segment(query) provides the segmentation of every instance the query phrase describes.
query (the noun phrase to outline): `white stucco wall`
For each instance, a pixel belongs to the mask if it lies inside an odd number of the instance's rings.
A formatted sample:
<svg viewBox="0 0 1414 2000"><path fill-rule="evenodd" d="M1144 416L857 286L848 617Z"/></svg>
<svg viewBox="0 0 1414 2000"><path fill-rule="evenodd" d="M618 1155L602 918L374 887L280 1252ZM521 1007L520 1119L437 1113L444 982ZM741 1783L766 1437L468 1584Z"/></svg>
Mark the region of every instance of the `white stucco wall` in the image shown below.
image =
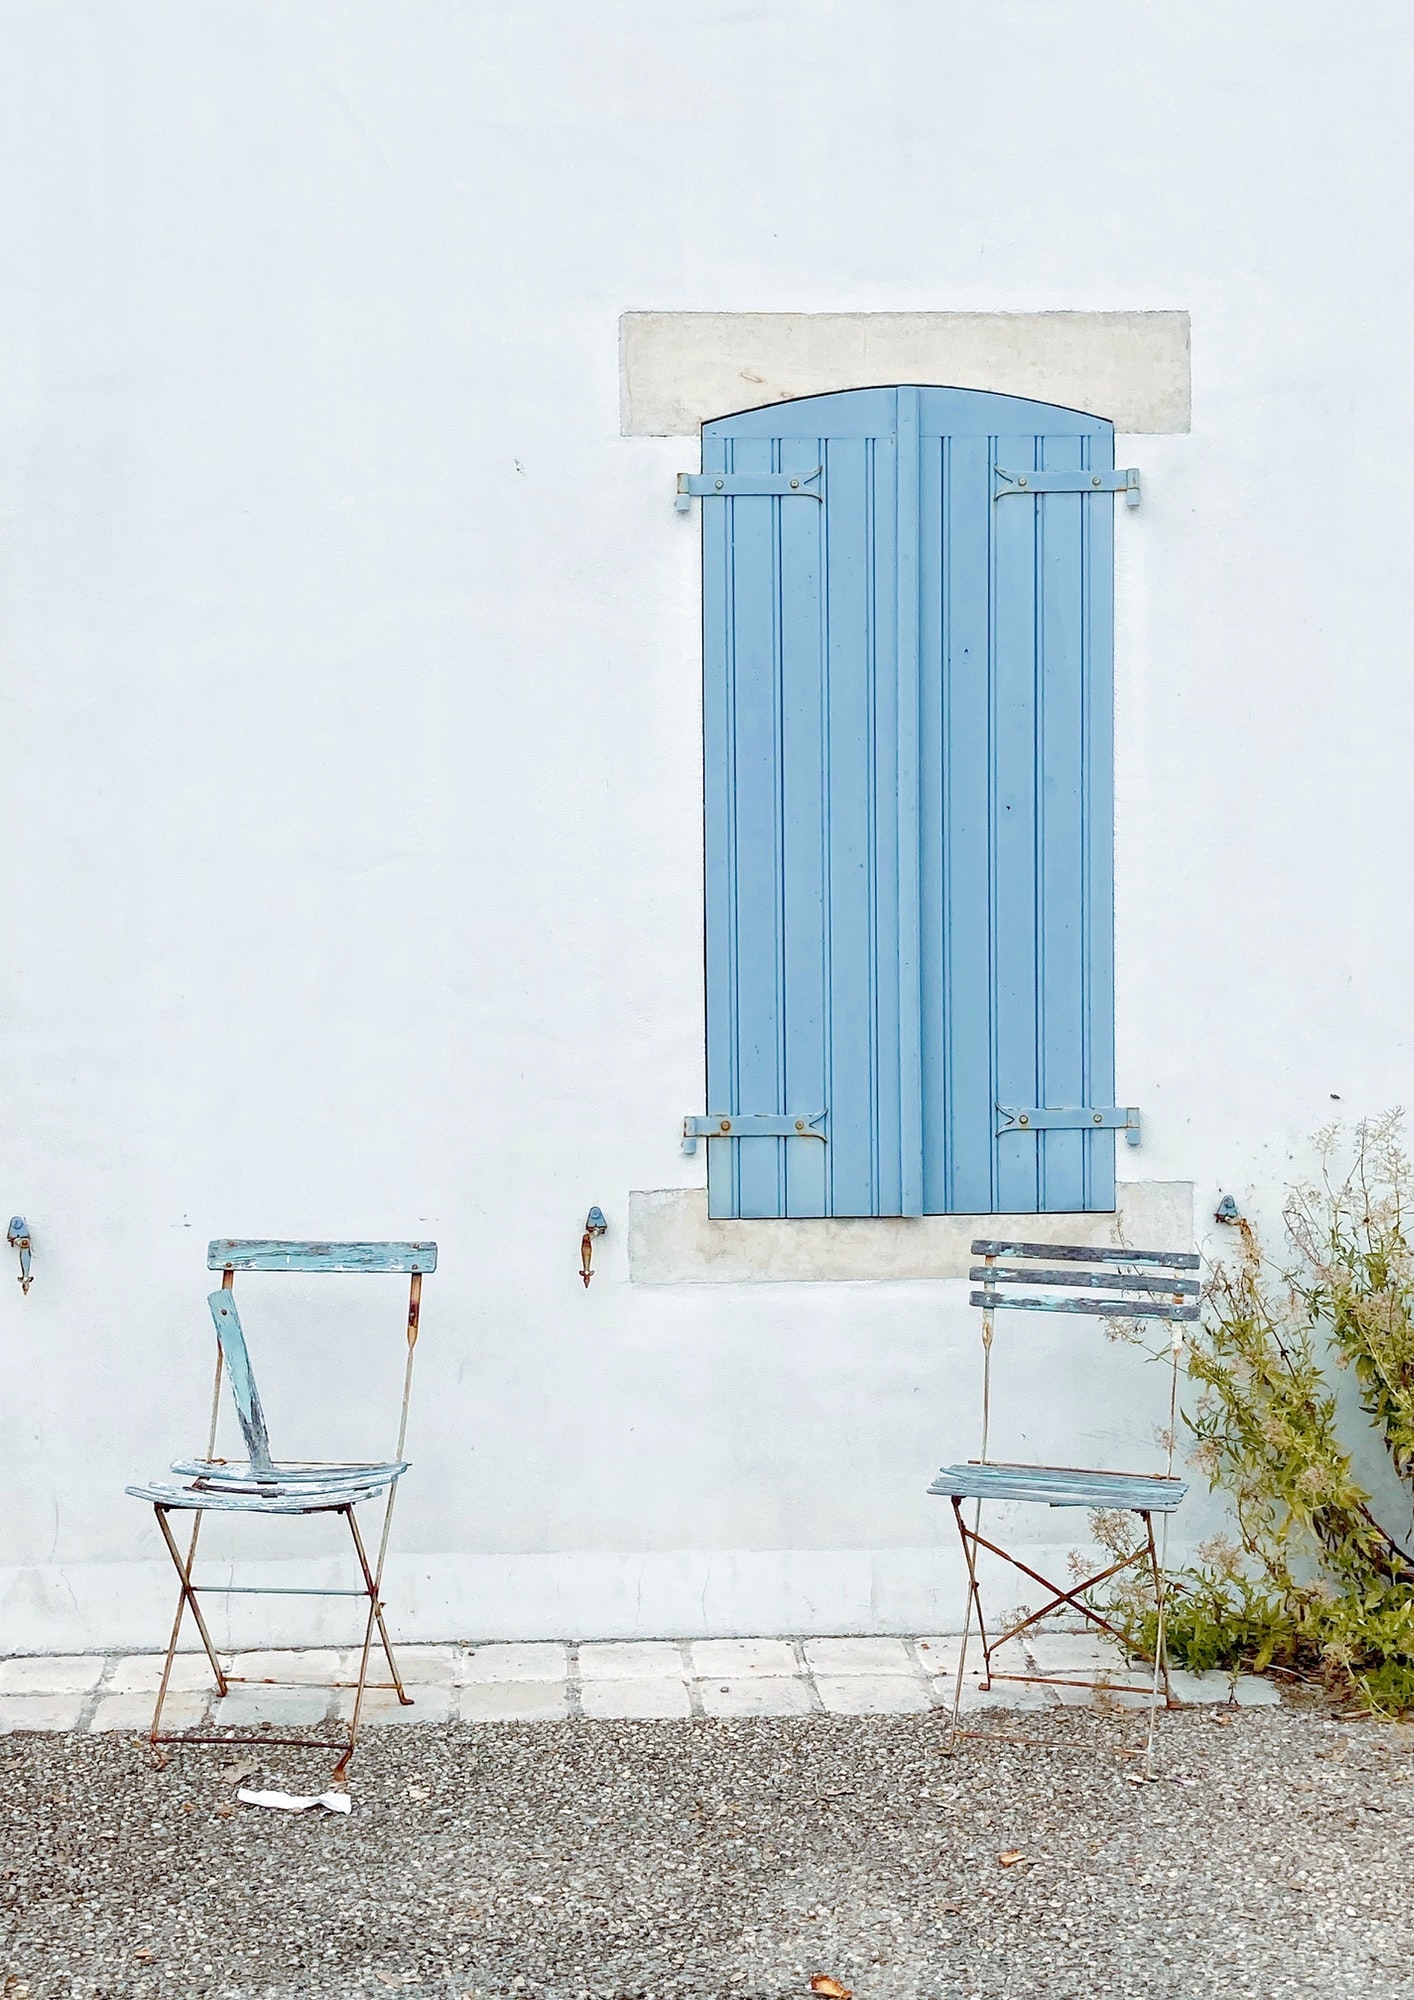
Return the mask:
<svg viewBox="0 0 1414 2000"><path fill-rule="evenodd" d="M950 1525L926 1478L974 1442L976 1337L958 1280L631 1286L627 1196L701 1181L677 1147L682 1113L702 1107L697 527L670 502L688 443L620 435L619 322L624 311L1189 311L1192 325L1192 433L1122 440L1146 499L1118 516L1118 1096L1144 1107L1146 1144L1120 1171L1261 1205L1326 1116L1414 1099L1406 630L1409 259L1411 33L1402 6L1311 0L1048 0L737 0L307 5L16 0L0 12L0 1207L34 1226L34 1290L0 1279L0 1645L159 1644L170 1592L151 1518L120 1489L201 1441L209 1359L203 1247L212 1234L436 1236L391 1594L401 1629L424 1636L928 1627L957 1609ZM400 1341L397 1281L349 1281L350 1316L334 1324L332 1279L243 1285L277 1447L322 1453L388 1442ZM1104 1345L1018 1409L1027 1448L1054 1434L1123 1464L1146 1430ZM210 1543L293 1568L298 1531L265 1522ZM577 1279L578 1230L592 1201L611 1221L589 1292ZM287 1604L275 1633L313 1635L315 1614Z"/></svg>

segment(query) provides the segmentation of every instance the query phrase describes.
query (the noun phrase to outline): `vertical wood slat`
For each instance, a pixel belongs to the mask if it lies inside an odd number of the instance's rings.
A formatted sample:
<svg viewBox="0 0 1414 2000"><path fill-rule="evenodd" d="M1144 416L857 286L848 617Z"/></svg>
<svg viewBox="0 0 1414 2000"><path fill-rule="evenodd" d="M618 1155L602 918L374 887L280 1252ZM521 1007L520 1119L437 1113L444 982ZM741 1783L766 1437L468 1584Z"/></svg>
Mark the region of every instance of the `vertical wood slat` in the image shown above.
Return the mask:
<svg viewBox="0 0 1414 2000"><path fill-rule="evenodd" d="M704 677L703 694L704 754L704 945L706 1024L706 1101L710 1105L737 1087L736 1049L738 1029L735 868L734 672L730 508L725 504L701 508ZM709 1212L716 1217L739 1214L736 1148L707 1145ZM702 470L715 473L728 471L729 442L725 437L703 431Z"/></svg>
<svg viewBox="0 0 1414 2000"><path fill-rule="evenodd" d="M941 678L940 706L946 731L934 749L944 810L940 828L941 925L945 956L933 973L938 997L929 1018L929 1040L938 1050L942 1077L941 1156L930 1155L930 1212L985 1213L995 1208L994 1109L998 1096L992 1017L991 799L993 786L990 553L992 440L984 434L940 436L940 457L945 456L946 480L940 502L942 534L935 564L947 613L936 670Z"/></svg>
<svg viewBox="0 0 1414 2000"><path fill-rule="evenodd" d="M1041 1105L1037 997L1037 760L1036 501L1010 497L990 504L992 522L991 769L992 1034L996 1103ZM1034 1212L1039 1208L1039 1142L1031 1132L1014 1131L994 1138L994 1203L1000 1212ZM1008 468L1034 469L1036 444L1032 436L1005 432L995 439L996 463Z"/></svg>
<svg viewBox="0 0 1414 2000"><path fill-rule="evenodd" d="M896 620L897 865L896 869L899 1119L899 1213L919 1216L923 1209L922 1089L920 922L919 676L920 664L920 455L919 390L906 385L897 389Z"/></svg>
<svg viewBox="0 0 1414 2000"><path fill-rule="evenodd" d="M876 1004L874 914L877 895L875 824L878 636L877 547L878 535L877 440L848 437L830 445L830 485L825 523L827 582L826 674L828 723L828 851L825 919L828 943L828 1170L831 1214L865 1215L876 1212L877 1073L881 1013Z"/></svg>
<svg viewBox="0 0 1414 2000"><path fill-rule="evenodd" d="M736 496L722 503L730 516L734 693L736 1000L738 1014L735 1089L740 1108L782 1109L784 1018L782 951L779 666L780 621L775 514L780 504L768 497ZM769 1217L782 1214L781 1140L758 1137L730 1143L736 1154L738 1212L744 1217ZM772 441L740 438L732 444L732 472L774 471Z"/></svg>
<svg viewBox="0 0 1414 2000"><path fill-rule="evenodd" d="M1083 514L1089 503L1083 493L1052 493L1030 503L1037 520L1037 1033L1040 1091L1038 1105L1083 1105L1099 1101L1089 1095L1084 1054L1085 1011L1084 920L1084 753ZM1039 1208L1048 1213L1083 1210L1091 1136L1081 1129L1044 1131L1035 1142L1040 1172ZM1046 470L1078 470L1085 456L1085 439L1039 438L1036 448Z"/></svg>
<svg viewBox="0 0 1414 2000"><path fill-rule="evenodd" d="M828 845L826 698L822 636L824 612L820 507L812 501L779 506L777 523L780 551L780 617L783 985L786 998L782 1108L823 1108L830 1102L827 1069L827 939L824 921L825 859ZM796 1143L778 1140L750 1140L751 1148L771 1146L778 1154L788 1216L817 1217L827 1214L829 1147L814 1141ZM779 471L805 477L822 464L823 446L818 439L784 439L779 446Z"/></svg>
<svg viewBox="0 0 1414 2000"><path fill-rule="evenodd" d="M1084 773L1083 839L1085 1014L1083 1041L1088 1102L1115 1102L1114 833L1114 507L1099 495L1084 500L1083 593L1084 667L1082 710ZM1088 1134L1084 1208L1102 1211L1114 1209L1116 1199L1116 1153L1106 1134ZM1108 425L1089 439L1089 464L1094 471L1114 469L1114 432Z"/></svg>

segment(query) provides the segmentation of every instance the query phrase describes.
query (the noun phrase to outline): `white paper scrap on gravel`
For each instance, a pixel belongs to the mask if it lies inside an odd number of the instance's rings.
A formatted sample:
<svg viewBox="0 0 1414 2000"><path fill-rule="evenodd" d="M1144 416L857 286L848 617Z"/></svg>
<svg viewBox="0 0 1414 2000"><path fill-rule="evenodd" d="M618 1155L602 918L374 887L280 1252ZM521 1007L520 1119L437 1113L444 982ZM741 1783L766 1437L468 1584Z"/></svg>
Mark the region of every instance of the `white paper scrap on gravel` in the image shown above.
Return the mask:
<svg viewBox="0 0 1414 2000"><path fill-rule="evenodd" d="M241 1789L236 1792L237 1801L250 1805L285 1811L303 1811L317 1806L332 1812L346 1814L351 1812L352 1804L349 1794L343 1791L331 1790L317 1796L299 1796L277 1791L256 1791Z"/></svg>

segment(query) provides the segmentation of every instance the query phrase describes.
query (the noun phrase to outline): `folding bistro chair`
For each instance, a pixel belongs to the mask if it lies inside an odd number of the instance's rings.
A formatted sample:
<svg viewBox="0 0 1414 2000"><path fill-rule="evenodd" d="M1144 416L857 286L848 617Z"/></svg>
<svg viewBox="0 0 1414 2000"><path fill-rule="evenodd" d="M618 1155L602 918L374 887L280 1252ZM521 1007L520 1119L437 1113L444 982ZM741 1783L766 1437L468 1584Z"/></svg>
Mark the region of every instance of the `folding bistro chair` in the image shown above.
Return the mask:
<svg viewBox="0 0 1414 2000"><path fill-rule="evenodd" d="M983 1406L981 1458L943 1468L927 1490L952 1501L968 1574L968 1590L948 1749L962 1733L959 1722L968 1644L975 1615L983 1660L982 1690L999 1680L1094 1688L1106 1683L1079 1678L997 1671L993 1663L1002 1648L1045 1618L1065 1612L1077 1613L1125 1645L1124 1635L1089 1600L1087 1593L1127 1568L1147 1564L1155 1594L1157 1625L1145 1758L1151 1760L1160 1685L1170 1698L1164 1644L1166 1606L1162 1554L1154 1534L1154 1515L1160 1516L1166 1543L1167 1518L1186 1498L1188 1483L1173 1476L1178 1369L1183 1342L1182 1324L1199 1318L1197 1271L1200 1259L1192 1253L1080 1247L977 1240L971 1254L985 1260L968 1274L984 1288L970 1293L970 1304L982 1308ZM1116 1320L1157 1319L1171 1323L1171 1357L1167 1465L1163 1475L993 1462L989 1457L994 1316L999 1309L1079 1314ZM1132 1512L1144 1523L1143 1541L1134 1551L1082 1580L1063 1587L979 1531L983 1500ZM1024 1614L995 1636L987 1631L978 1576L978 1550L988 1551L1052 1594L1041 1610ZM975 1502L971 1527L964 1518L963 1502Z"/></svg>
<svg viewBox="0 0 1414 2000"><path fill-rule="evenodd" d="M355 1746L366 1687L395 1689L400 1703L412 1705L400 1678L386 1628L381 1586L398 1480L408 1468L403 1456L423 1277L436 1269L436 1243L353 1243L217 1240L209 1245L208 1268L222 1271L221 1288L208 1296L217 1338L209 1439L205 1458L177 1461L169 1469L185 1483L128 1486L127 1494L150 1502L179 1577L179 1596L150 1731L150 1742L230 1743L231 1735L161 1734L160 1723L184 1617L190 1609L222 1697L239 1677L228 1674L221 1665L199 1603L200 1595L293 1594L367 1599L358 1681L334 1683L356 1689L346 1743L261 1735L261 1743L339 1750L336 1777L345 1774ZM406 1274L409 1278L404 1379L397 1443L393 1460L374 1464L273 1461L265 1420L233 1294L236 1271ZM196 1584L193 1573L203 1514L207 1513L310 1515L338 1512L348 1523L363 1584L350 1590ZM223 1368L228 1375L247 1454L243 1463L215 1456ZM371 1567L353 1509L385 1493L386 1499L376 1561ZM390 1682L368 1681L369 1657L375 1626L391 1677ZM185 1556L177 1544L168 1515L187 1511L195 1516Z"/></svg>

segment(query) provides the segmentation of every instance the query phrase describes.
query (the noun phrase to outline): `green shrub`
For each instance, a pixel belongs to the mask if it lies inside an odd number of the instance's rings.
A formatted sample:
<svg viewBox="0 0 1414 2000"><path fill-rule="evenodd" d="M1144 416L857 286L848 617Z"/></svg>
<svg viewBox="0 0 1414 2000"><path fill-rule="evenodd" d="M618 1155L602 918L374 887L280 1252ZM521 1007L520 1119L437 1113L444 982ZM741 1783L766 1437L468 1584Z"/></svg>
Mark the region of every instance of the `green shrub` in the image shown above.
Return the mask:
<svg viewBox="0 0 1414 2000"><path fill-rule="evenodd" d="M1333 1368L1352 1370L1363 1407L1405 1485L1414 1484L1414 1255L1404 1229L1414 1193L1414 1171L1400 1143L1400 1113L1358 1125L1347 1144L1337 1127L1320 1134L1321 1178L1290 1189L1284 1212L1288 1254L1280 1266L1269 1264L1250 1225L1239 1221L1234 1253L1213 1266L1204 1288L1204 1315L1188 1346L1187 1372L1200 1391L1187 1422L1194 1465L1232 1500L1238 1540L1217 1539L1200 1549L1198 1563L1169 1575L1166 1627L1170 1660L1196 1670L1279 1669L1338 1688L1387 1713L1414 1709L1414 1558L1380 1522L1337 1434ZM1108 1606L1136 1648L1152 1656L1157 1626L1152 1589L1128 1581ZM1096 1515L1094 1533L1118 1554L1132 1545L1127 1517Z"/></svg>

